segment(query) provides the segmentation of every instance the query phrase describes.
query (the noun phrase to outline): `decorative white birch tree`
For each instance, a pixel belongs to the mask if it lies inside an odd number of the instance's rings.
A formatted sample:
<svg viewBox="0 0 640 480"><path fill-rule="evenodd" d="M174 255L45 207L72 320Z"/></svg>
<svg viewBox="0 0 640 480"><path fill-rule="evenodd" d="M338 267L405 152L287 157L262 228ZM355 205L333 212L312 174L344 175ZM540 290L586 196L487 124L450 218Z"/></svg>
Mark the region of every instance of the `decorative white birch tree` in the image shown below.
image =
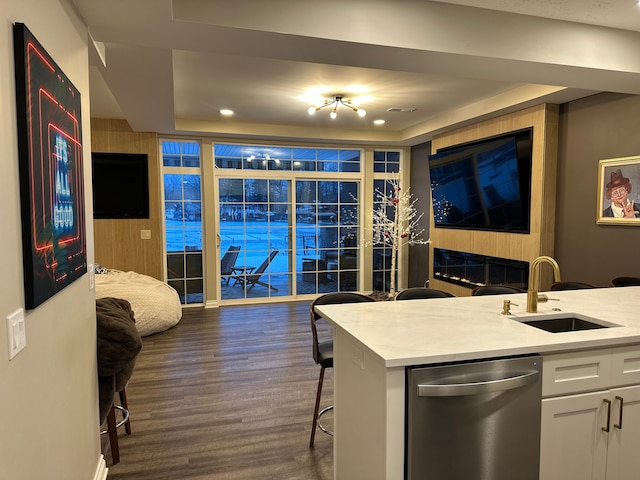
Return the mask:
<svg viewBox="0 0 640 480"><path fill-rule="evenodd" d="M391 248L390 296L394 296L396 292L396 282L397 256L399 248L403 245L413 245L428 244L429 240L421 239L424 229L420 229L418 223L425 213L419 213L415 207L416 200L410 193L408 188L404 190L400 186L399 173L386 180L388 187L385 192L376 189L378 207L374 210L373 223L373 235L370 243L375 246L382 246Z"/></svg>

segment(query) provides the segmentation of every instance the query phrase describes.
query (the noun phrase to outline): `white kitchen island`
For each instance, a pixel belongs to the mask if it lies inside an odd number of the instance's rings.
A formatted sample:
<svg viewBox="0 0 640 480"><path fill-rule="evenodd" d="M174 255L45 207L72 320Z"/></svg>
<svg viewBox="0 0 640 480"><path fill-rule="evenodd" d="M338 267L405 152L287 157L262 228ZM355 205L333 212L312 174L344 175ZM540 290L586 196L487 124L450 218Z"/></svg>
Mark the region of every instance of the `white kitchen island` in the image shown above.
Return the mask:
<svg viewBox="0 0 640 480"><path fill-rule="evenodd" d="M604 352L611 356L607 349L617 348L627 355L619 362L627 369L622 382L640 384L640 287L626 287L568 291L548 292L548 297L559 300L538 304L538 314L526 313L526 294L519 294L317 306L316 310L334 326L334 475L337 480L379 479L400 480L404 475L405 395L405 367L537 353L543 355L546 369L547 359L564 358L560 353L573 352ZM620 326L593 330L559 333L550 333L516 321L546 314L555 314L558 308L564 313L575 313ZM545 393L545 382L549 385L573 384L573 379L554 378L555 372L543 369L543 397ZM602 370L611 369L610 363L598 364L595 372L579 373L587 377L601 377ZM501 315L504 299L512 300L511 316ZM584 391L602 388L584 383ZM564 393L560 388L554 394Z"/></svg>

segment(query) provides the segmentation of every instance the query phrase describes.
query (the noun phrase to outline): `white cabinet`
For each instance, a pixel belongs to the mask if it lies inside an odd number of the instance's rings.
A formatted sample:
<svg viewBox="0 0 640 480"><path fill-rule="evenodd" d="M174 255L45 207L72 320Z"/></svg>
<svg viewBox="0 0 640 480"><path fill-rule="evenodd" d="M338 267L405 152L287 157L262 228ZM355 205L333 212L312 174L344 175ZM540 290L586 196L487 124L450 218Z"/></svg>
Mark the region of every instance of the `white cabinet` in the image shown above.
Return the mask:
<svg viewBox="0 0 640 480"><path fill-rule="evenodd" d="M637 480L640 476L640 453L638 449L640 442L640 386L611 389L612 397L611 430L608 435L607 480ZM616 427L622 419L621 428Z"/></svg>
<svg viewBox="0 0 640 480"><path fill-rule="evenodd" d="M541 417L541 447L540 480L602 480L606 479L607 444L607 434L600 429L606 425L607 411L604 400L609 398L609 392L603 391L542 400Z"/></svg>
<svg viewBox="0 0 640 480"><path fill-rule="evenodd" d="M574 352L545 357L543 365L543 394L541 420L541 451L540 480L638 480L640 473L640 456L638 449L640 441L640 346L633 346L584 352ZM620 386L631 383L639 384L631 386Z"/></svg>

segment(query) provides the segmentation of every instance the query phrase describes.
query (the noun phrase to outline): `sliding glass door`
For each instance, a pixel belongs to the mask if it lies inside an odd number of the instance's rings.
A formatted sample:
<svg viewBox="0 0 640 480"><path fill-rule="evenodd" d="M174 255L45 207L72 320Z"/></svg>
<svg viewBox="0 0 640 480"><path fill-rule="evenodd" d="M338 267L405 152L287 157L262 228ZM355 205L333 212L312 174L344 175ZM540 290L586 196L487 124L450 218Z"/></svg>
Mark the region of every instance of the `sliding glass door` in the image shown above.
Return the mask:
<svg viewBox="0 0 640 480"><path fill-rule="evenodd" d="M291 246L292 228L288 216L291 206L290 195L291 181L279 179L235 178L221 178L218 185L219 197L219 224L220 250L223 256L232 248L238 251L234 263L227 265L220 264L221 280L223 287L221 291L223 300L243 298L252 298L291 295L291 277L292 273L291 258L292 250Z"/></svg>
<svg viewBox="0 0 640 480"><path fill-rule="evenodd" d="M297 276L297 293L301 294L305 293L309 294L359 290L359 221L358 192L359 182L351 181L309 180L298 180L296 184L296 228L298 271L302 273Z"/></svg>
<svg viewBox="0 0 640 480"><path fill-rule="evenodd" d="M358 207L357 202L358 182L303 180L221 178L218 183L219 199L221 300L323 293L335 291L352 291L358 289ZM295 190L295 199L291 199L291 192ZM233 255L234 261L227 261Z"/></svg>

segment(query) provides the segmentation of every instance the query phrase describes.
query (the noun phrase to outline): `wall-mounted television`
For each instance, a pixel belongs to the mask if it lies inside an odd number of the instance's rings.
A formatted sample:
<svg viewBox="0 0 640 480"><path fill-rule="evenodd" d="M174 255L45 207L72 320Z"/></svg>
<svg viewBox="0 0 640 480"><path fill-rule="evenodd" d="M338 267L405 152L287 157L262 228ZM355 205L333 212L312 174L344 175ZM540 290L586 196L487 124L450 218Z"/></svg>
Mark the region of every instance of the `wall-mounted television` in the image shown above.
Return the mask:
<svg viewBox="0 0 640 480"><path fill-rule="evenodd" d="M93 215L97 219L149 218L148 154L110 153L92 152Z"/></svg>
<svg viewBox="0 0 640 480"><path fill-rule="evenodd" d="M429 164L434 222L435 228L451 228L519 233L529 233L530 223L532 152L533 128L528 128L472 142L439 149L435 154L429 156Z"/></svg>

